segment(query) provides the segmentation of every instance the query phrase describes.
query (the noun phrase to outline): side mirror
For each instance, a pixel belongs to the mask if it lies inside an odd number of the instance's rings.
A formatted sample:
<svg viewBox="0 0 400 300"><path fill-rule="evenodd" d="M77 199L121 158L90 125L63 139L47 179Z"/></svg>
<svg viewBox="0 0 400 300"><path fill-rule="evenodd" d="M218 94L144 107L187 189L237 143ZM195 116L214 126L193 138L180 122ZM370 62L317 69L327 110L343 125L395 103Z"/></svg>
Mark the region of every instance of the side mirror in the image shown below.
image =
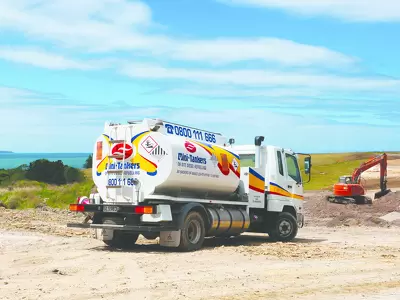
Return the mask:
<svg viewBox="0 0 400 300"><path fill-rule="evenodd" d="M304 160L304 166L305 174L310 174L311 170L311 157L306 157Z"/></svg>
<svg viewBox="0 0 400 300"><path fill-rule="evenodd" d="M311 161L311 157L310 155L306 155L308 156L304 158L304 170L305 174L309 177L307 182L306 183L310 182L311 180L311 168L312 166Z"/></svg>

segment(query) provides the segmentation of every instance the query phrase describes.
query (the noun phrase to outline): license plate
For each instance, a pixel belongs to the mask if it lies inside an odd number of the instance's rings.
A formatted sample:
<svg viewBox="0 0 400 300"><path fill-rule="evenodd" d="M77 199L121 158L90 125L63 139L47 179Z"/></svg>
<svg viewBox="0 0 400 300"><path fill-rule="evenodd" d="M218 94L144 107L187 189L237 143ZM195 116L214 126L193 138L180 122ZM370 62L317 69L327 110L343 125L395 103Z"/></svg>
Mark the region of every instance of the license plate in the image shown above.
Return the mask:
<svg viewBox="0 0 400 300"><path fill-rule="evenodd" d="M119 211L119 207L114 205L110 205L112 206L104 206L103 208L103 212L117 212Z"/></svg>

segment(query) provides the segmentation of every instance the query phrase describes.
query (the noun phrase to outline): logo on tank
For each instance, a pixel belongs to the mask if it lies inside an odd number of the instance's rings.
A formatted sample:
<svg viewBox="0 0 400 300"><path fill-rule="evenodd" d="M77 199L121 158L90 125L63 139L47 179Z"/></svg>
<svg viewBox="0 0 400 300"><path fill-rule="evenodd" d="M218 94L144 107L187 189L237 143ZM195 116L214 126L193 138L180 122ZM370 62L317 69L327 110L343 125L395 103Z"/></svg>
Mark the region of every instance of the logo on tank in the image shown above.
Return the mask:
<svg viewBox="0 0 400 300"><path fill-rule="evenodd" d="M195 153L196 152L196 148L195 145L187 141L185 143L185 147L187 151L191 153Z"/></svg>
<svg viewBox="0 0 400 300"><path fill-rule="evenodd" d="M119 143L114 146L111 151L112 155L124 155L124 157L118 158L115 159L120 160L127 159L132 156L133 152L133 148L129 144L125 144L125 149L123 143ZM124 148L125 150L125 156L124 153Z"/></svg>

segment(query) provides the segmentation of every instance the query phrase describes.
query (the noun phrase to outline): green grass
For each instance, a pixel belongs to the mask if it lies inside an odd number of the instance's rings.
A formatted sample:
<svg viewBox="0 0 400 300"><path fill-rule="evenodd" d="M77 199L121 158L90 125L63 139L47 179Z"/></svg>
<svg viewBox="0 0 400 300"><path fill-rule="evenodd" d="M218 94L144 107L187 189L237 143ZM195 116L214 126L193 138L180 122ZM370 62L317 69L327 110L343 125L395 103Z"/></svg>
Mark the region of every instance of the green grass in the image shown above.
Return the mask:
<svg viewBox="0 0 400 300"><path fill-rule="evenodd" d="M17 181L2 191L0 191L0 201L4 203L8 207L14 209L20 209L35 208L41 205L45 205L56 208L67 208L70 203L74 202L78 196L86 195L88 196L93 185L90 170L85 170L85 179L83 182L56 186L38 182L25 180Z"/></svg>
<svg viewBox="0 0 400 300"><path fill-rule="evenodd" d="M362 163L375 156L381 154L377 152L364 152L362 153L343 153L321 154L315 154L311 155L312 160L311 179L309 183L304 184L304 190L318 190L331 188L338 180L341 175L351 175L355 168L359 167ZM391 154L399 154L399 152L386 152L390 160ZM308 175L305 175L302 171L305 182L308 178ZM301 156L300 164L301 168L303 164L303 159Z"/></svg>

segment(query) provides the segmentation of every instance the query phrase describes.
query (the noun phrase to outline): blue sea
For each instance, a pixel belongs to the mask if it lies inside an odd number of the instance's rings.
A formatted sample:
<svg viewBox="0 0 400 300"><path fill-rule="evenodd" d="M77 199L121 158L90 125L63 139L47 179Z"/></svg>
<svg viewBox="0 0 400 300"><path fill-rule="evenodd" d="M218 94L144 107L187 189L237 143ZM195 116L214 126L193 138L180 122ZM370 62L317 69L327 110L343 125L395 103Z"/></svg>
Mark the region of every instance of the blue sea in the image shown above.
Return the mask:
<svg viewBox="0 0 400 300"><path fill-rule="evenodd" d="M29 163L39 159L46 159L50 161L55 161L60 160L66 165L77 168L83 168L83 166L90 153L0 153L0 169L6 169L15 168L19 166L24 164L29 165Z"/></svg>

